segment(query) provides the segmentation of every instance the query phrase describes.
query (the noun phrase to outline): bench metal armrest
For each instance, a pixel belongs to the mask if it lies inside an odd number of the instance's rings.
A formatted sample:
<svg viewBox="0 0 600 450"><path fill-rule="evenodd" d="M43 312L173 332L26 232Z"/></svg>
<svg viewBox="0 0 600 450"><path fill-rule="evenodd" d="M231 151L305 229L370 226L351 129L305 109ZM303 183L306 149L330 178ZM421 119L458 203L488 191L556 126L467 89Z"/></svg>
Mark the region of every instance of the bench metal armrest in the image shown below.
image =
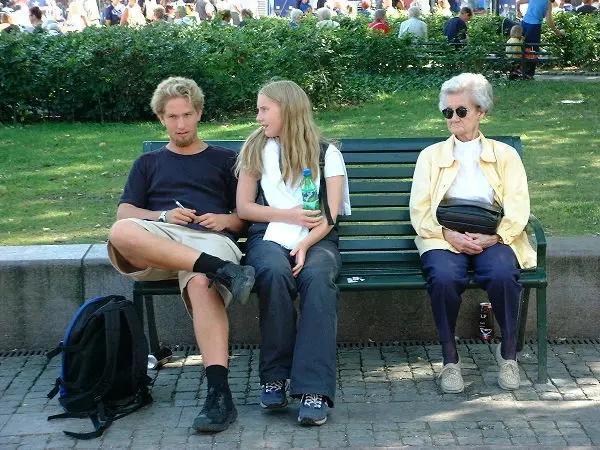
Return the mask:
<svg viewBox="0 0 600 450"><path fill-rule="evenodd" d="M527 227L532 229L534 233L536 242L537 260L537 266L545 270L546 266L546 251L547 243L545 233L543 229L540 221L532 214L530 214L528 223Z"/></svg>

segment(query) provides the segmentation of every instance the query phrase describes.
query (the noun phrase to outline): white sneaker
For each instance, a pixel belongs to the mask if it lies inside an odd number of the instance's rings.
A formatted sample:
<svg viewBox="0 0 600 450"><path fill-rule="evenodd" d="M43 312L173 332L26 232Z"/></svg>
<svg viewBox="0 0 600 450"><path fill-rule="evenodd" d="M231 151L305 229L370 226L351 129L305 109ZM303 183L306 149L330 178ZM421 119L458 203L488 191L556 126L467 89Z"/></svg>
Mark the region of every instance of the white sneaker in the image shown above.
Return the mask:
<svg viewBox="0 0 600 450"><path fill-rule="evenodd" d="M520 384L520 378L518 364L516 360L504 360L501 354L501 344L498 344L496 351L496 357L499 367L498 383L501 388L507 390L515 390L519 388Z"/></svg>
<svg viewBox="0 0 600 450"><path fill-rule="evenodd" d="M462 377L461 370L459 364L449 363L444 365L438 377L440 381L440 387L444 393L461 393L464 389L464 382Z"/></svg>

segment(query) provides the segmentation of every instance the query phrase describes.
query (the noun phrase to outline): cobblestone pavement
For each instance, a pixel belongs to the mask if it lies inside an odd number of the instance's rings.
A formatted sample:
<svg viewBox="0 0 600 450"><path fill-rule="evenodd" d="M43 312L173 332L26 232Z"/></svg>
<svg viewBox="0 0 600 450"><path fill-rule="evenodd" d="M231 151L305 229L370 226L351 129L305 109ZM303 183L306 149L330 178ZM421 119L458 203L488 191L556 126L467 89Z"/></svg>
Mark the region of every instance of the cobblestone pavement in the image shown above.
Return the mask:
<svg viewBox="0 0 600 450"><path fill-rule="evenodd" d="M85 419L72 419L47 422L47 416L61 412L57 399L47 400L46 395L58 373L59 357L48 364L42 355L0 356L0 448L212 448L341 448L403 447L506 448L555 448L600 446L600 343L568 341L549 345L549 383L542 385L535 383L536 369L535 345L528 345L520 355L521 389L513 393L501 390L497 385L497 369L492 346L480 343L460 343L459 348L463 364L466 388L463 394L441 394L434 379L441 368L441 355L438 345L402 344L370 347L340 346L338 350L338 389L335 408L331 411L328 422L320 428L301 428L296 423L296 401L283 411L267 413L260 410L258 399L260 390L257 371L258 349L232 350L230 380L240 417L226 432L215 434L197 434L189 427L204 401L205 385L201 356L178 351L173 361L160 371L154 372L153 404L114 423L102 438L89 441L75 441L63 434L61 430L90 431L92 423Z"/></svg>

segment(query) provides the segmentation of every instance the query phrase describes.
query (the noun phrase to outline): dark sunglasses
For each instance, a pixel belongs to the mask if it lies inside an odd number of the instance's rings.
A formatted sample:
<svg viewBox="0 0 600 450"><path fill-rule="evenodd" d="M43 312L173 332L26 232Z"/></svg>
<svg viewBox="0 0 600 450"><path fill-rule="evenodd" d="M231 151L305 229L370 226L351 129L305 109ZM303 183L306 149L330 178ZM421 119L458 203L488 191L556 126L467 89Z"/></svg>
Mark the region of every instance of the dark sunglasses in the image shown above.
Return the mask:
<svg viewBox="0 0 600 450"><path fill-rule="evenodd" d="M459 118L465 118L469 110L468 108L463 106L460 106L455 110L451 108L446 108L441 111L443 115L446 119L451 119L453 116L455 111Z"/></svg>

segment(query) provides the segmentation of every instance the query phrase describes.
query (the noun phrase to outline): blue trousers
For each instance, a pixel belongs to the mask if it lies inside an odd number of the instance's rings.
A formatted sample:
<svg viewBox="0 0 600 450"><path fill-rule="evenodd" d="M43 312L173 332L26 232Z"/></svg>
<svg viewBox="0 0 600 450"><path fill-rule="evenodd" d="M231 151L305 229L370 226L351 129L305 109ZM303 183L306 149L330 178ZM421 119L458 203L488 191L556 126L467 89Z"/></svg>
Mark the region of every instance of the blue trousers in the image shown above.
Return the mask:
<svg viewBox="0 0 600 450"><path fill-rule="evenodd" d="M521 25L523 29L524 42L527 43L536 44L541 42L541 36L542 24L532 24L522 21ZM524 62L523 65L523 75L534 76L536 68L536 60L532 59ZM535 45L531 47L533 51L538 51L540 47Z"/></svg>
<svg viewBox="0 0 600 450"><path fill-rule="evenodd" d="M246 262L256 269L255 284L259 298L259 320L261 332L261 345L259 363L260 379L263 383L290 378L290 393L294 398L306 394L320 394L327 397L329 405L333 406L336 388L336 343L339 290L335 284L341 265L341 258L337 245L337 235L333 231L329 236L312 246L307 253L304 266L296 279L292 275L292 268L295 263L288 250L273 242L263 240L263 233L251 233L247 245ZM293 301L298 293L300 297L299 306L300 318L297 322L297 313Z"/></svg>
<svg viewBox="0 0 600 450"><path fill-rule="evenodd" d="M502 353L505 359L516 359L516 343L520 298L522 287L519 281L519 266L515 254L509 246L499 243L486 249L478 255L457 254L447 250L429 250L421 256L426 276L434 320L440 336L445 364L458 362L455 344L455 328L461 302L461 296L467 286L469 268L475 272L475 281L487 292L494 314L502 333Z"/></svg>

